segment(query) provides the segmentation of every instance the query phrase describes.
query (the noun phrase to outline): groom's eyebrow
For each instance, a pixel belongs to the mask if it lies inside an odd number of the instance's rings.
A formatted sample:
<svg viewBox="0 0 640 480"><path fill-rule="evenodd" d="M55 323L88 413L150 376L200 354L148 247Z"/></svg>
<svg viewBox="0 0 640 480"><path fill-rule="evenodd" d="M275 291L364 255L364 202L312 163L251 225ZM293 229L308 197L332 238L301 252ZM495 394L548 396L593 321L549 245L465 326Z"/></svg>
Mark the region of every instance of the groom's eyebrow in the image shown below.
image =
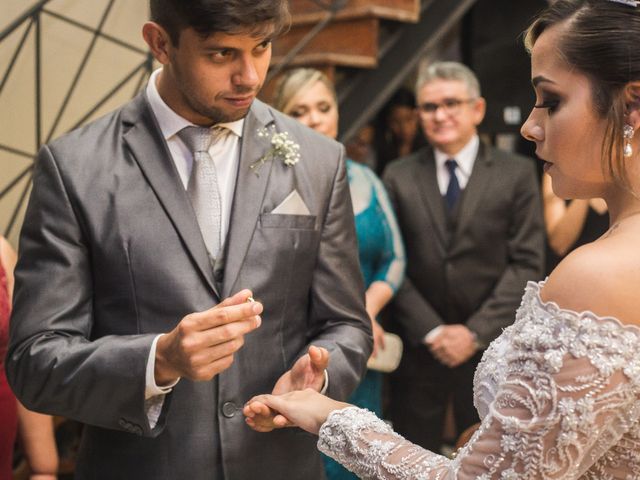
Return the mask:
<svg viewBox="0 0 640 480"><path fill-rule="evenodd" d="M219 43L212 43L208 45L205 45L202 47L205 52L232 51L236 51L240 50L237 47L225 45L223 41ZM256 39L256 43L254 44L254 48L259 46L265 43L271 43L274 37L270 35L269 36L261 37Z"/></svg>

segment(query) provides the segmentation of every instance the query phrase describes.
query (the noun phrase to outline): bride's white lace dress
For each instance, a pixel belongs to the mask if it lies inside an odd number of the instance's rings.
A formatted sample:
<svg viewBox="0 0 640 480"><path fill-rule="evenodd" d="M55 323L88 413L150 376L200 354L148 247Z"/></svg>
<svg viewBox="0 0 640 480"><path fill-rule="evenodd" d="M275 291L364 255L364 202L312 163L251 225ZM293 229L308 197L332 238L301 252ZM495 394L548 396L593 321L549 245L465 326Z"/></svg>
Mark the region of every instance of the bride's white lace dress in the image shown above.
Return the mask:
<svg viewBox="0 0 640 480"><path fill-rule="evenodd" d="M541 302L539 294L541 284L529 282L515 321L487 350L476 372L474 384L476 406L482 420L481 427L452 460L417 447L396 434L383 422L368 411L353 407L333 412L320 429L318 447L364 479L451 479L504 480L551 479L628 480L640 478L640 328L622 324L615 319L599 317L589 312L578 313L561 309L555 304Z"/></svg>

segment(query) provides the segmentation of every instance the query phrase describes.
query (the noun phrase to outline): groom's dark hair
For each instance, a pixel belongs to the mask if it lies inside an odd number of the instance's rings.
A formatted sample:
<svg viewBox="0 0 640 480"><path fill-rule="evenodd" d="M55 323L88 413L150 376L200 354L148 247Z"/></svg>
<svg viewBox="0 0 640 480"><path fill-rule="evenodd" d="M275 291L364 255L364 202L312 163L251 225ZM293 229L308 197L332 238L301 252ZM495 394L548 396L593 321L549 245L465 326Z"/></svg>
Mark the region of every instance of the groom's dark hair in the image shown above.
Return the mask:
<svg viewBox="0 0 640 480"><path fill-rule="evenodd" d="M288 0L150 0L150 16L151 20L163 27L169 35L173 44L178 46L181 30L190 27L204 37L217 33L233 34L244 33L249 33L257 37L273 32L274 37L288 28L290 21L290 16L288 8Z"/></svg>

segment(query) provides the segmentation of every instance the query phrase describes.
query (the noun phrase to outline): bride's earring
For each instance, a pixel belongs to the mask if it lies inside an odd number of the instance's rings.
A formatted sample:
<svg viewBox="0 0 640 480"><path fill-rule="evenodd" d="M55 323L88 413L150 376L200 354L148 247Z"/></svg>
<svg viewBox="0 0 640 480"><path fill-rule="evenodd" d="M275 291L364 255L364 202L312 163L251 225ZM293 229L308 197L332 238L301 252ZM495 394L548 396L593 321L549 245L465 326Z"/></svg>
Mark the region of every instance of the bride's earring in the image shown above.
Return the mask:
<svg viewBox="0 0 640 480"><path fill-rule="evenodd" d="M628 158L632 156L633 152L633 147L632 149L631 141L634 136L634 129L632 125L626 124L623 129L624 143L624 147L623 151L624 157Z"/></svg>

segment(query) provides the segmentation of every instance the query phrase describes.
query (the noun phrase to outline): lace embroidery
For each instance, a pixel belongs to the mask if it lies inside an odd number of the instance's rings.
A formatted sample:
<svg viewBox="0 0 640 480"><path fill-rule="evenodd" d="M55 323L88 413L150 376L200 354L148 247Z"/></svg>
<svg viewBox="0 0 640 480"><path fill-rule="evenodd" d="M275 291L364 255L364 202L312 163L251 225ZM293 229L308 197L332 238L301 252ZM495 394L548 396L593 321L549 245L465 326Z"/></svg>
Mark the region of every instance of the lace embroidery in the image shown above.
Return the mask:
<svg viewBox="0 0 640 480"><path fill-rule="evenodd" d="M624 325L614 318L601 318L589 312L579 313L561 309L554 303L543 303L539 297L540 284L529 282L514 323L490 346L477 370L474 382L475 401L483 424L453 461L422 449L405 440L370 412L352 407L332 413L320 430L319 448L363 478L402 479L452 479L505 480L542 479L627 480L640 478L640 355L640 329L632 325Z"/></svg>

